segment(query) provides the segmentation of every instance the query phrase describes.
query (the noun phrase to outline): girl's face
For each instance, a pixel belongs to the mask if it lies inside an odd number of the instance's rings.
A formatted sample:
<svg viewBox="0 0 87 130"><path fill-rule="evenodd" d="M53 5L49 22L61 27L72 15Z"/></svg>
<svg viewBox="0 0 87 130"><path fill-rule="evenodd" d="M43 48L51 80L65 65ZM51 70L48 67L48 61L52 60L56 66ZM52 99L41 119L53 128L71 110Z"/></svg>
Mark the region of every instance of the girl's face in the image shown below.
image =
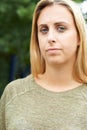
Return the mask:
<svg viewBox="0 0 87 130"><path fill-rule="evenodd" d="M61 5L51 5L53 6L49 6L43 9L39 17L37 22L38 30L38 38L40 50L43 57L46 63L46 65L57 65L64 64L70 62L74 63L76 56L77 47L79 44L79 40L75 25L72 14L71 14L67 8Z"/></svg>

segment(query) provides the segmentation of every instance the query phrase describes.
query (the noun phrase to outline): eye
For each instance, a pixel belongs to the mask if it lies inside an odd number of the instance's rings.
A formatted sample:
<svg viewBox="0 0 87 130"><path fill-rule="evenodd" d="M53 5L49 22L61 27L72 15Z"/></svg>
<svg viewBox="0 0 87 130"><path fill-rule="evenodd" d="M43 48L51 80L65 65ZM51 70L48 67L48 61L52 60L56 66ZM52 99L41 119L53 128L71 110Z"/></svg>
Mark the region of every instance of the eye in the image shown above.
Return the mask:
<svg viewBox="0 0 87 130"><path fill-rule="evenodd" d="M40 31L42 34L46 34L48 32L48 28L46 27L42 27L41 29L40 27Z"/></svg>
<svg viewBox="0 0 87 130"><path fill-rule="evenodd" d="M58 26L56 27L58 32L64 32L66 29L66 27L62 26Z"/></svg>

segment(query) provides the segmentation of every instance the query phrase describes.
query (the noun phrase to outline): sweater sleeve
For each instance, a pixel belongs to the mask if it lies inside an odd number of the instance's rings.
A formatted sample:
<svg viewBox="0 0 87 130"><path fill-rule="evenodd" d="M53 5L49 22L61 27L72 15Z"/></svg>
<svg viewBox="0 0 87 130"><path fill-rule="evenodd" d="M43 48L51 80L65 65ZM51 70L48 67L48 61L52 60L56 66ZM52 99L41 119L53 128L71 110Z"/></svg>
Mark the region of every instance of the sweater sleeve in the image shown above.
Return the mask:
<svg viewBox="0 0 87 130"><path fill-rule="evenodd" d="M18 94L23 92L27 90L24 89L26 88L22 86L26 86L24 80L23 79L19 79L11 82L6 86L4 91L1 97L0 102L0 130L6 130L7 129L6 126L7 128L6 124L7 126L6 119L7 106L12 99Z"/></svg>
<svg viewBox="0 0 87 130"><path fill-rule="evenodd" d="M10 83L6 86L4 91L1 97L0 102L0 130L6 130L6 113L7 109L6 111L7 105L9 102L9 101L13 100L12 99L16 94L15 83L17 81L14 81ZM16 84L19 84L19 79L18 82Z"/></svg>
<svg viewBox="0 0 87 130"><path fill-rule="evenodd" d="M16 80L10 83L6 86L4 91L1 97L0 102L0 130L6 130L6 113L7 109L5 108L7 108L7 104L11 101L14 96L15 98L15 96L17 93L16 87L18 86L22 86L20 84L20 80Z"/></svg>
<svg viewBox="0 0 87 130"><path fill-rule="evenodd" d="M6 130L5 125L5 101L6 97L6 93L5 90L0 100L0 130Z"/></svg>

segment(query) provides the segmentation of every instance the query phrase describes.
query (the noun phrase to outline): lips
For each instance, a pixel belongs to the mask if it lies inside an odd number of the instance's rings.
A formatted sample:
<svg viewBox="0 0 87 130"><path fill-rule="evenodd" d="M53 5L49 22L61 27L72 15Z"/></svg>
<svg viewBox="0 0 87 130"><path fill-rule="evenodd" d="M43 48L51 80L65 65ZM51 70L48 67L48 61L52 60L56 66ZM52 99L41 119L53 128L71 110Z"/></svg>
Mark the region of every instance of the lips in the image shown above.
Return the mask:
<svg viewBox="0 0 87 130"><path fill-rule="evenodd" d="M59 48L49 48L45 50L48 52L49 51L58 51L63 49Z"/></svg>
<svg viewBox="0 0 87 130"><path fill-rule="evenodd" d="M46 51L48 54L53 55L59 54L62 49L60 48L48 48Z"/></svg>

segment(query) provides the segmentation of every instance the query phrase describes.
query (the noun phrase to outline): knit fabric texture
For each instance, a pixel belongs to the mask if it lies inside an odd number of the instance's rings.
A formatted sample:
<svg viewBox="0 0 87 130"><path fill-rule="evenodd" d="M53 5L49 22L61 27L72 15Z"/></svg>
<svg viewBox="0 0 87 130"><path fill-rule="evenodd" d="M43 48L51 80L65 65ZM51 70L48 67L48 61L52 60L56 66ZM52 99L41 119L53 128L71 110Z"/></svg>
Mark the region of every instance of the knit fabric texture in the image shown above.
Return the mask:
<svg viewBox="0 0 87 130"><path fill-rule="evenodd" d="M25 78L16 80L8 84L5 89L1 98L0 103L0 130L87 130L87 84L84 84L77 87L73 89L62 92L53 92L46 89L45 89L36 83L32 75L30 75L26 77Z"/></svg>

